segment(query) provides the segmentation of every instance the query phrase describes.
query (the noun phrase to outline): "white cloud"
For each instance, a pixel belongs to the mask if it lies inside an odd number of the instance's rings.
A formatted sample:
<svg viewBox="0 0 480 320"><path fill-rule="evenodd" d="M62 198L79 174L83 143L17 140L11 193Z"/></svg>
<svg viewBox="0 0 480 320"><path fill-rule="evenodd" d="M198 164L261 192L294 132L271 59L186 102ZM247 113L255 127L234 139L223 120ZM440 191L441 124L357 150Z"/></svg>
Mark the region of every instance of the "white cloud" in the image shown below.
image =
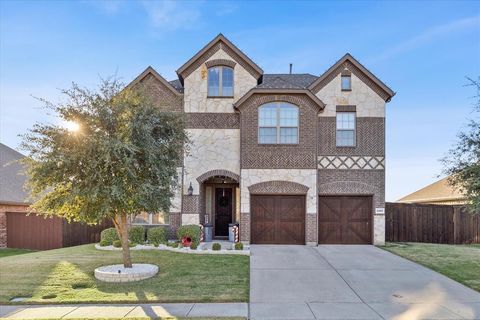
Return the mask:
<svg viewBox="0 0 480 320"><path fill-rule="evenodd" d="M384 60L401 53L409 51L433 41L436 39L458 33L467 30L478 28L480 27L480 16L473 16L450 22L446 24L435 26L422 32L411 38L399 43L387 50L375 60Z"/></svg>
<svg viewBox="0 0 480 320"><path fill-rule="evenodd" d="M142 2L143 6L147 13L151 23L155 27L169 30L186 29L192 29L197 25L201 16L201 12L199 8L201 2L185 1L179 1L167 0L165 1L146 1Z"/></svg>

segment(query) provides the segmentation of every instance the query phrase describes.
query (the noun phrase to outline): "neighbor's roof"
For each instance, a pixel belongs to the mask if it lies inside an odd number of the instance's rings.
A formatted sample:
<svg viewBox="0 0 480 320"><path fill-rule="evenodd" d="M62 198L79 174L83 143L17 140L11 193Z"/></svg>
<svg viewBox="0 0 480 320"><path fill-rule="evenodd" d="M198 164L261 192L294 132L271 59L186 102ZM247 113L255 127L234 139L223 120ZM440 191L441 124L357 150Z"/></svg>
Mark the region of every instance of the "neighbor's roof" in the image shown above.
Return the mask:
<svg viewBox="0 0 480 320"><path fill-rule="evenodd" d="M25 157L25 156L4 144L0 143L0 203L7 204L28 204L27 198L28 194L24 191L23 187L27 177L24 174L23 166L17 161L19 160Z"/></svg>
<svg viewBox="0 0 480 320"><path fill-rule="evenodd" d="M448 182L448 177L446 177L425 187L398 200L397 202L414 203L423 203L442 202L460 200L464 200L467 198L459 190L451 186Z"/></svg>

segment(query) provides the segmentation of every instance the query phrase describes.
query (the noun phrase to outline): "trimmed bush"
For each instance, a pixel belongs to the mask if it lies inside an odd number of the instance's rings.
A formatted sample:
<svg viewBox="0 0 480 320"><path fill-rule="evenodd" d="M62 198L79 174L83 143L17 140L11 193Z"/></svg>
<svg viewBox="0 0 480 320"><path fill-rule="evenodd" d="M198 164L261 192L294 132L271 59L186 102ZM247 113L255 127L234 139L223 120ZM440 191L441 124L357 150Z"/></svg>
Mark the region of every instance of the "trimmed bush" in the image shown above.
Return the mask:
<svg viewBox="0 0 480 320"><path fill-rule="evenodd" d="M119 240L119 238L117 232L115 228L106 228L108 229L104 229L101 233L101 243L102 241L108 245L112 245L115 240Z"/></svg>
<svg viewBox="0 0 480 320"><path fill-rule="evenodd" d="M171 244L171 247L176 248L180 247L179 246L179 243L175 242Z"/></svg>
<svg viewBox="0 0 480 320"><path fill-rule="evenodd" d="M154 228L149 228L147 231L147 239L149 243L154 245L154 246L158 247L159 244L163 244L167 242L167 232L165 228L163 227L152 227Z"/></svg>
<svg viewBox="0 0 480 320"><path fill-rule="evenodd" d="M219 243L213 243L212 246L212 250L217 251L221 250L221 244Z"/></svg>
<svg viewBox="0 0 480 320"><path fill-rule="evenodd" d="M177 231L177 236L180 241L183 237L190 237L192 240L192 245L193 243L198 246L200 242L201 230L199 226L197 225L186 225L179 227Z"/></svg>
<svg viewBox="0 0 480 320"><path fill-rule="evenodd" d="M111 245L111 243L109 243L109 242L105 240L101 240L99 244L102 248L103 247Z"/></svg>
<svg viewBox="0 0 480 320"><path fill-rule="evenodd" d="M135 243L129 242L129 247L136 247L137 245L137 243Z"/></svg>
<svg viewBox="0 0 480 320"><path fill-rule="evenodd" d="M113 246L116 248L121 248L122 246L122 244L120 240L117 240L113 241Z"/></svg>
<svg viewBox="0 0 480 320"><path fill-rule="evenodd" d="M236 245L234 246L235 250L243 250L243 243L239 242L234 244Z"/></svg>
<svg viewBox="0 0 480 320"><path fill-rule="evenodd" d="M145 230L143 226L131 226L128 232L128 235L129 241L138 244L144 244L145 240Z"/></svg>
<svg viewBox="0 0 480 320"><path fill-rule="evenodd" d="M195 250L197 250L197 246L198 247L195 243L193 243L190 245L190 249Z"/></svg>

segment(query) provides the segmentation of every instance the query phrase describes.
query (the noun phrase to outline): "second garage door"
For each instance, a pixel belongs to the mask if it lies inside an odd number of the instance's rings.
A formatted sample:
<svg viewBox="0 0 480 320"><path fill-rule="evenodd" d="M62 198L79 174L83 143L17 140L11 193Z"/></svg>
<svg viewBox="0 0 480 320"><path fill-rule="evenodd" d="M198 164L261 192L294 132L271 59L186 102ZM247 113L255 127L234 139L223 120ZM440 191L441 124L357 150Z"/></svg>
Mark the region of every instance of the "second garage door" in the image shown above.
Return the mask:
<svg viewBox="0 0 480 320"><path fill-rule="evenodd" d="M251 195L251 242L254 244L305 244L305 196L291 195Z"/></svg>
<svg viewBox="0 0 480 320"><path fill-rule="evenodd" d="M320 244L372 244L372 196L319 196L318 229L318 239Z"/></svg>

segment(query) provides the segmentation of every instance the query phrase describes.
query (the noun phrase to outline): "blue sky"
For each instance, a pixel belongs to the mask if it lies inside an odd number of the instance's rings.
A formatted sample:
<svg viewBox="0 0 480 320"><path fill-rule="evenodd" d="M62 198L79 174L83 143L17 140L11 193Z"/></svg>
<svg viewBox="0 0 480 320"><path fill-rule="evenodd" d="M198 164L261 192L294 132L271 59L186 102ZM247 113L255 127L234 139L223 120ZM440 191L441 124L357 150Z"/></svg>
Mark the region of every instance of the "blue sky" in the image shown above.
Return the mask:
<svg viewBox="0 0 480 320"><path fill-rule="evenodd" d="M68 88L72 80L88 88L97 84L100 76L116 75L128 83L150 64L168 80L176 78L175 70L221 31L268 73L288 73L288 64L293 62L294 72L320 74L348 51L398 93L387 106L387 200L394 200L435 180L442 170L439 160L453 143L457 133L471 116L473 89L465 87L467 75L476 79L480 74L480 1L407 2L355 1L318 2L256 1L233 2L185 1L178 2L116 1L4 1L0 5L0 142L18 149L21 134L38 121L52 121L33 96L59 101L59 88Z"/></svg>

